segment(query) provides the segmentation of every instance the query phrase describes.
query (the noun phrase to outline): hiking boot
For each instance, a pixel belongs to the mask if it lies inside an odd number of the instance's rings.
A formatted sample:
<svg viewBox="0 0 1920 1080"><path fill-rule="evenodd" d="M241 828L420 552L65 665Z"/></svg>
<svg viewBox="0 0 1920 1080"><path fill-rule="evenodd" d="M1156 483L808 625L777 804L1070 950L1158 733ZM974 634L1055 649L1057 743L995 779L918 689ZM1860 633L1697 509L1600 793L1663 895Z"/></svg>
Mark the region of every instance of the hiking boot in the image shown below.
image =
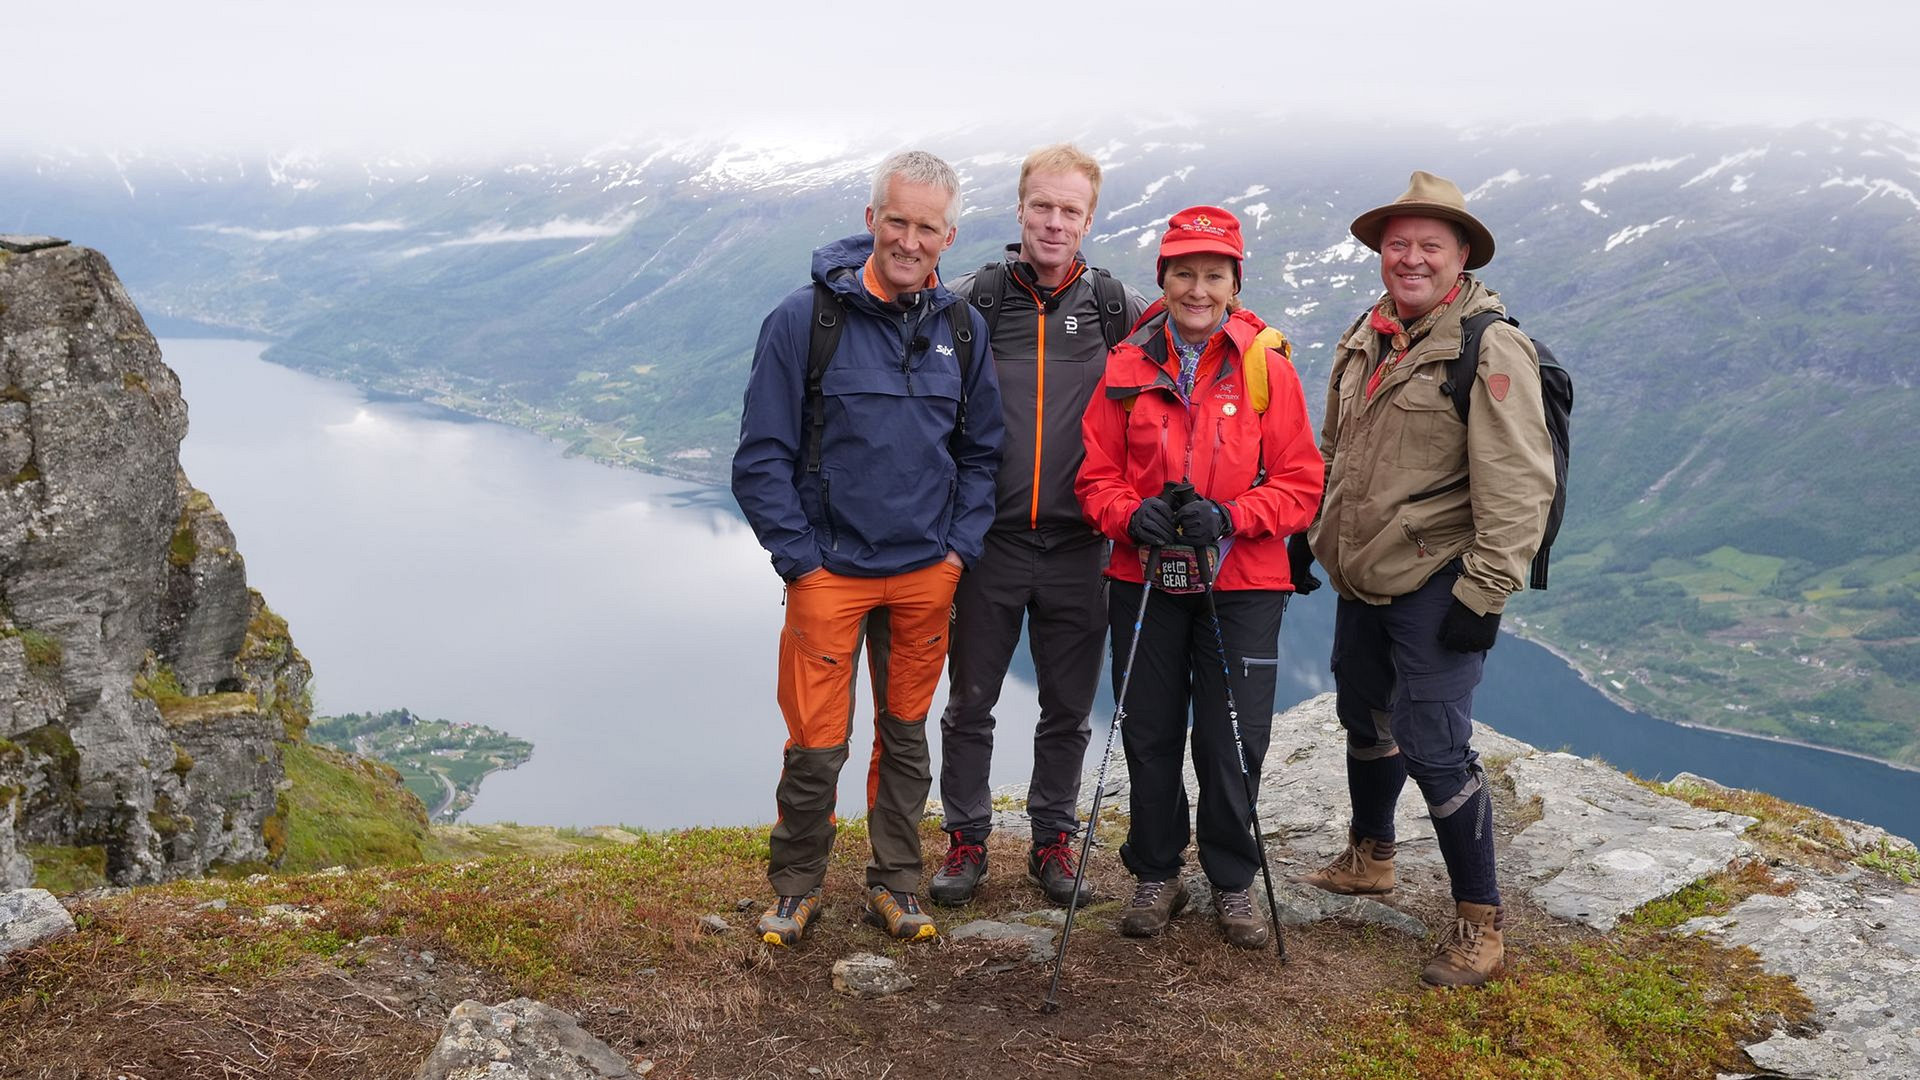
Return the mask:
<svg viewBox="0 0 1920 1080"><path fill-rule="evenodd" d="M1061 830L1053 841L1046 843L1036 842L1030 850L1027 872L1028 880L1039 886L1052 903L1064 906L1075 902L1075 892L1078 891L1078 904L1090 903L1092 896L1091 888L1075 868L1075 858L1070 833Z"/></svg>
<svg viewBox="0 0 1920 1080"><path fill-rule="evenodd" d="M930 940L938 936L938 931L931 917L921 912L916 894L889 890L882 885L873 885L868 889L864 921L885 930L891 937L907 941Z"/></svg>
<svg viewBox="0 0 1920 1080"><path fill-rule="evenodd" d="M1242 949L1262 949L1270 942L1268 922L1257 913L1249 890L1223 890L1215 889L1214 900L1218 924L1229 944Z"/></svg>
<svg viewBox="0 0 1920 1080"><path fill-rule="evenodd" d="M1128 906L1121 916L1119 928L1122 935L1132 937L1149 937L1161 933L1175 916L1187 906L1189 893L1183 880L1177 877L1166 881L1139 881Z"/></svg>
<svg viewBox="0 0 1920 1080"><path fill-rule="evenodd" d="M803 936L823 905L822 888L816 887L803 895L778 897L773 905L764 912L757 923L757 930L764 942L770 945L791 946Z"/></svg>
<svg viewBox="0 0 1920 1080"><path fill-rule="evenodd" d="M1457 917L1443 936L1439 949L1421 973L1421 982L1434 987L1479 986L1504 974L1503 913L1499 906L1457 902Z"/></svg>
<svg viewBox="0 0 1920 1080"><path fill-rule="evenodd" d="M1297 883L1310 885L1328 892L1350 895L1378 895L1391 892L1395 886L1393 863L1395 844L1390 840L1354 837L1350 835L1349 846L1322 869L1293 878Z"/></svg>
<svg viewBox="0 0 1920 1080"><path fill-rule="evenodd" d="M950 847L942 867L931 879L928 886L929 898L933 903L951 907L970 903L980 883L986 878L988 865L987 853L983 844L967 842L959 831L950 834Z"/></svg>

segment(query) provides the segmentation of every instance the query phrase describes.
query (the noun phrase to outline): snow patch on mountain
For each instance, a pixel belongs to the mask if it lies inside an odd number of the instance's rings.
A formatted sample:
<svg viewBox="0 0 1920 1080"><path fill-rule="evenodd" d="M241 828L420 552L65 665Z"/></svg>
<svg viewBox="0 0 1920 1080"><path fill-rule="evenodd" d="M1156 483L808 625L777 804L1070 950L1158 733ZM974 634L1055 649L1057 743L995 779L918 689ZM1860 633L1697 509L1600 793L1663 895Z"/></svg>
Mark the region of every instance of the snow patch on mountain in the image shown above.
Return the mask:
<svg viewBox="0 0 1920 1080"><path fill-rule="evenodd" d="M1610 235L1606 241L1603 251L1611 251L1616 247L1633 242L1674 219L1673 215L1667 215L1649 224L1628 226Z"/></svg>
<svg viewBox="0 0 1920 1080"><path fill-rule="evenodd" d="M1723 156L1716 164L1707 168L1680 185L1683 190L1711 179L1727 168L1763 157L1769 152L1770 147L1758 147Z"/></svg>
<svg viewBox="0 0 1920 1080"><path fill-rule="evenodd" d="M1863 176L1850 178L1834 177L1819 184L1822 189L1839 187L1863 189L1866 193L1855 204L1877 196L1890 195L1904 200L1920 211L1920 197L1916 197L1913 190L1883 178L1869 179Z"/></svg>
<svg viewBox="0 0 1920 1080"><path fill-rule="evenodd" d="M1267 185L1255 184L1248 187L1246 191L1239 195L1226 198L1222 201L1222 206L1232 206L1243 201L1270 193Z"/></svg>
<svg viewBox="0 0 1920 1080"><path fill-rule="evenodd" d="M1591 201L1583 198L1578 205L1597 216L1605 217L1606 215L1602 209Z"/></svg>
<svg viewBox="0 0 1920 1080"><path fill-rule="evenodd" d="M1505 171L1486 180L1463 197L1469 201L1483 197L1497 186L1512 186L1530 178L1516 169L1510 168Z"/></svg>
<svg viewBox="0 0 1920 1080"><path fill-rule="evenodd" d="M1139 198L1134 202L1107 212L1105 218L1110 221L1126 211L1142 207L1171 181L1184 179L1191 174L1193 167L1189 165L1175 173L1164 176L1147 184Z"/></svg>
<svg viewBox="0 0 1920 1080"><path fill-rule="evenodd" d="M1262 202L1247 205L1244 209L1244 213L1250 217L1256 230L1260 228L1271 215L1267 203Z"/></svg>
<svg viewBox="0 0 1920 1080"><path fill-rule="evenodd" d="M1628 175L1643 172L1657 172L1669 170L1691 159L1694 155L1688 154L1678 158L1664 159L1657 159L1617 167L1604 172L1583 182L1581 189L1584 192L1607 186Z"/></svg>

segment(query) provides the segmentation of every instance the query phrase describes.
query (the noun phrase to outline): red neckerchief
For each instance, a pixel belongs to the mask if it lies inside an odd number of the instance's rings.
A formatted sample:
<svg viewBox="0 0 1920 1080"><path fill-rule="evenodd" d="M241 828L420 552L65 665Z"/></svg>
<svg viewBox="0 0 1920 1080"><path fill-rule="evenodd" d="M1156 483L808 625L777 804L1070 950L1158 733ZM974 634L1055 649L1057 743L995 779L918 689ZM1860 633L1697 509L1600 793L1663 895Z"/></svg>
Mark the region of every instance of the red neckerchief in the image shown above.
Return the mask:
<svg viewBox="0 0 1920 1080"><path fill-rule="evenodd" d="M1410 350L1414 341L1429 331L1460 293L1464 285L1464 278L1460 278L1438 305L1408 328L1391 312L1393 302L1391 297L1384 298L1369 315L1369 325L1371 329L1390 338L1391 353L1377 365L1366 386L1365 395L1369 400L1374 395L1384 378Z"/></svg>

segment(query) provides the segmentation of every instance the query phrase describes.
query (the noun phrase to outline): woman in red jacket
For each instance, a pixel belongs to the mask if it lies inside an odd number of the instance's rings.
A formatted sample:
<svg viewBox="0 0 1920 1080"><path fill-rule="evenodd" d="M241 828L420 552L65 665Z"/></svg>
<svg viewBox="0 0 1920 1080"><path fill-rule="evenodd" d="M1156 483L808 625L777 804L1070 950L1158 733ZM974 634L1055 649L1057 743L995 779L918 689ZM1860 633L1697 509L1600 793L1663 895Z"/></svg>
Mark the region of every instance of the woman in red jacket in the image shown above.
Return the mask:
<svg viewBox="0 0 1920 1080"><path fill-rule="evenodd" d="M1118 694L1150 553L1159 552L1159 571L1139 629L1121 734L1131 781L1131 825L1120 857L1139 883L1120 923L1128 936L1157 935L1190 899L1180 874L1190 811L1181 773L1191 711L1191 745L1199 786L1197 829L1199 856L1228 942L1253 949L1268 943L1268 922L1254 912L1249 890L1261 859L1250 825L1251 808L1228 715L1229 678L1250 773L1256 785L1270 734L1281 618L1292 589L1285 538L1311 524L1320 503L1324 472L1286 340L1238 302L1244 253L1239 222L1225 209L1200 205L1174 214L1161 242L1157 267L1164 300L1108 358L1106 373L1082 421L1087 454L1075 490L1088 520L1115 542L1107 570L1115 690ZM1200 582L1211 579L1219 622L1217 635Z"/></svg>

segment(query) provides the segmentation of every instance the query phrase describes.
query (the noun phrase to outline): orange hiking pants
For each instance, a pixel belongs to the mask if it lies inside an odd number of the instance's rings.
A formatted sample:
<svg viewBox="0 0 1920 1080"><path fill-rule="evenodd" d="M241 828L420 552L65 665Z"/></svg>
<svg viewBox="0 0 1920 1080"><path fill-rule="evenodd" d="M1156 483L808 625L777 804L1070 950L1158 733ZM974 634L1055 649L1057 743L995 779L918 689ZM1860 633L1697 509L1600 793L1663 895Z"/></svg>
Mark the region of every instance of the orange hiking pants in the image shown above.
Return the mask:
<svg viewBox="0 0 1920 1080"><path fill-rule="evenodd" d="M823 882L833 840L835 796L839 773L847 760L854 703L854 670L865 634L875 705L875 739L867 785L871 855L865 883L904 892L918 892L922 867L919 828L932 778L925 722L947 651L950 607L961 569L945 561L884 579L842 576L823 569L789 585L779 654L778 701L789 731L782 773L776 792L779 819L772 832L769 880L779 895L801 895Z"/></svg>

